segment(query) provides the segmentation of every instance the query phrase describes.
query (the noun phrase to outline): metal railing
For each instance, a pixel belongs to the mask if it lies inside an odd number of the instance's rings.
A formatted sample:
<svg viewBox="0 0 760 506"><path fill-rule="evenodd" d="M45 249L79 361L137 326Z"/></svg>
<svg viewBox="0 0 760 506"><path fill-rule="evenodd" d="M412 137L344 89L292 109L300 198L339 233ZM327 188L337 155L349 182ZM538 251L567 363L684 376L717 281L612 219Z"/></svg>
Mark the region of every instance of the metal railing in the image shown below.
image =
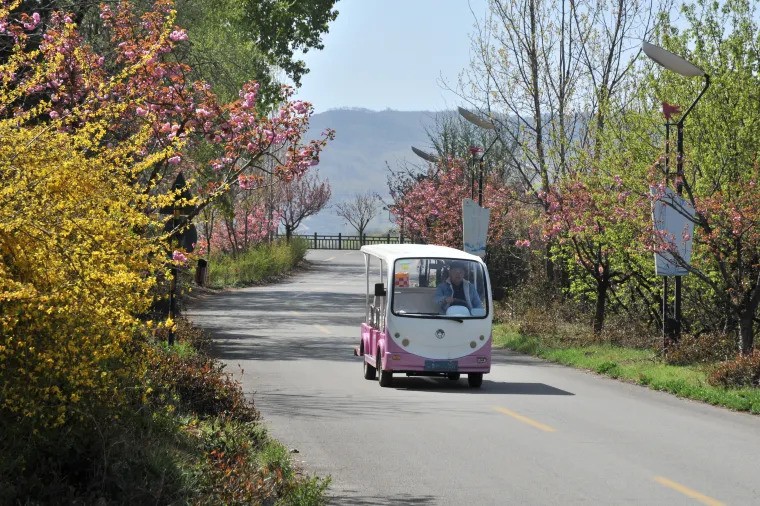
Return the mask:
<svg viewBox="0 0 760 506"><path fill-rule="evenodd" d="M410 242L407 238L396 236L390 234L382 235L344 235L340 233L336 235L321 235L315 232L313 235L303 234L293 234L293 237L301 238L307 241L310 249L358 250L362 245L379 244L397 244Z"/></svg>

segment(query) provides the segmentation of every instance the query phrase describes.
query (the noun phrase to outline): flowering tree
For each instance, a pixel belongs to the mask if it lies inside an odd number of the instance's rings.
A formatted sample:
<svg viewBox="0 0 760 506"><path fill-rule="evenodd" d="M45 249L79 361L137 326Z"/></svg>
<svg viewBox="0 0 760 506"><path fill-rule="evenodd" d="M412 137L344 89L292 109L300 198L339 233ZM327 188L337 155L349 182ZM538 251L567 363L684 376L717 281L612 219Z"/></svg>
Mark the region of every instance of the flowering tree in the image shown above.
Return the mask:
<svg viewBox="0 0 760 506"><path fill-rule="evenodd" d="M607 304L612 288L624 283L641 271L642 248L636 248L635 244L640 244L651 219L646 199L641 193L633 193L625 188L621 176L607 177L599 171L585 173L572 173L542 197L546 203L545 237L556 240L558 248L566 254L580 270L581 274L573 279L573 288L584 293L590 288L595 304L593 320L593 331L598 334L603 328ZM590 278L593 286L588 287L585 281Z"/></svg>
<svg viewBox="0 0 760 506"><path fill-rule="evenodd" d="M431 170L426 177L421 177L396 198L390 209L396 219L413 239L431 243L446 245L458 248L462 247L461 219L462 221L462 197L470 194L470 189L465 180L464 162L458 158L446 162L449 167L436 173Z"/></svg>
<svg viewBox="0 0 760 506"><path fill-rule="evenodd" d="M167 243L158 211L173 204L177 195L166 189L180 168L206 184L197 200L181 202L193 217L234 186L249 189L262 185L264 177L256 168L263 159L271 159L271 175L288 181L317 163L319 151L330 134L303 147L300 141L312 109L306 102L287 102L291 92L284 90L282 106L274 112L257 110L257 84L245 84L238 100L223 105L203 82L188 82L189 67L174 58L177 45L186 44L187 34L173 24L174 14L170 0L158 0L154 8L137 17L128 2L104 6L100 15L111 43L107 58L84 42L73 19L64 13L51 13L49 17L17 10L20 2L0 2L0 36L5 57L0 63L0 171L4 183L0 198L0 375L3 388L0 410L22 418L37 428L60 425L87 412L86 406L101 403L119 403L140 374L139 316L148 307L156 274L165 271ZM219 153L201 167L187 158L187 149L209 142ZM283 146L282 156L271 154L276 146ZM174 260L185 261L180 252Z"/></svg>
<svg viewBox="0 0 760 506"><path fill-rule="evenodd" d="M279 218L285 230L287 242L289 242L293 232L298 228L304 219L317 213L325 208L331 196L331 189L328 180L321 181L318 172L313 172L283 183L278 188L279 204Z"/></svg>
<svg viewBox="0 0 760 506"><path fill-rule="evenodd" d="M238 189L233 190L216 204L205 208L201 214L202 220L199 241L199 247L209 255L213 252L229 253L235 255L248 249L268 239L270 235L276 231L279 221L279 212L271 209L266 199L265 190L251 191Z"/></svg>
<svg viewBox="0 0 760 506"><path fill-rule="evenodd" d="M394 202L390 209L395 217L414 239L458 248L462 248L462 199L470 196L472 191L471 182L467 176L467 162L459 158L450 158L441 161L440 166L430 169L427 175L409 179L406 184L398 185L394 194ZM532 214L525 206L516 205L518 190L514 187L506 186L499 181L488 179L484 186L484 206L491 210L488 237L489 245L494 245L506 238L513 242L519 239L521 245L531 245L531 238L540 239L540 235L531 226L533 219L528 217Z"/></svg>
<svg viewBox="0 0 760 506"><path fill-rule="evenodd" d="M308 103L285 101L275 114L257 109L258 84L245 84L237 100L229 104L221 104L206 83L187 81L191 67L172 57L175 46L187 43L187 32L172 24L175 14L170 0L157 0L153 9L139 16L128 2L121 2L113 8L103 5L101 18L114 50L108 62L85 44L71 19L63 14L54 14L40 44L40 51L15 62L11 85L35 80L26 87L26 104L35 99L45 105L51 118L62 118L71 131L77 131L109 106L119 104L120 113L107 130L104 142L112 142L147 125L151 127L150 139L139 158L152 160L147 171L135 175L135 184L149 192L160 192L178 169L183 168L191 175L202 175L208 191L191 216L236 184L249 189L262 184L263 176L258 163L263 157L272 157L276 147L287 146L271 171L279 178L290 179L317 163L319 152L330 134L305 146L300 143L312 110ZM216 145L218 154L203 167L198 167L183 157L183 151L203 141ZM29 58L42 58L51 63L46 74L36 75L29 73ZM19 31L35 22L35 17L23 16ZM293 92L286 88L281 96L286 101ZM171 151L168 156L154 156L167 148ZM108 86L109 94L103 93L103 86Z"/></svg>

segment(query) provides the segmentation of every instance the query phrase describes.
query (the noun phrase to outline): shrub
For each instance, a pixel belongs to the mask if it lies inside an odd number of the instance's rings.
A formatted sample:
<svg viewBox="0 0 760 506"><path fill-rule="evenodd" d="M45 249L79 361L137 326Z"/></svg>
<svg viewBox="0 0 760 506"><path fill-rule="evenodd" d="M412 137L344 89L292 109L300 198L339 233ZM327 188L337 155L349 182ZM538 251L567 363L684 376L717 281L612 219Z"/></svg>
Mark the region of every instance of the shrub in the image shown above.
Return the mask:
<svg viewBox="0 0 760 506"><path fill-rule="evenodd" d="M735 354L736 350L736 343L734 338L727 334L719 333L712 333L699 336L684 334L680 337L678 342L668 348L664 358L666 362L673 365L687 365L701 363L713 363L727 360Z"/></svg>
<svg viewBox="0 0 760 506"><path fill-rule="evenodd" d="M656 349L661 346L662 338L643 322L629 319L622 315L614 315L607 319L604 327L601 333L596 336L596 340L603 343L626 347L641 349Z"/></svg>
<svg viewBox="0 0 760 506"><path fill-rule="evenodd" d="M519 333L530 336L553 337L558 334L558 323L556 314L545 308L535 307L531 307L524 311L519 320Z"/></svg>
<svg viewBox="0 0 760 506"><path fill-rule="evenodd" d="M157 243L132 231L155 226L140 206L153 201L136 196L129 183L133 173L108 160L115 155L104 147L101 159L94 153L85 155L71 147L83 139L52 128L21 129L11 120L0 120L0 135L5 141L0 149L0 168L14 164L18 169L4 172L6 189L0 193L0 382L3 386L0 407L6 414L32 421L39 429L65 424L67 419L103 403L121 404L121 382L129 382L136 357L132 344L138 323L134 315L145 310L149 303L148 292L155 280L143 274L160 270L162 262ZM26 146L25 150L14 150L15 146Z"/></svg>
<svg viewBox="0 0 760 506"><path fill-rule="evenodd" d="M196 414L201 417L226 415L238 420L245 421L257 420L259 416L252 403L246 398L237 381L224 371L224 365L204 354L184 356L165 349L157 348L150 354L147 376L150 398L156 404L171 403L181 412Z"/></svg>
<svg viewBox="0 0 760 506"><path fill-rule="evenodd" d="M0 453L0 504L168 504L180 502L186 491L187 483L178 465L177 454L187 450L186 442L178 435L171 418L158 419L154 413L132 409L134 405L125 405L119 413L112 408L89 413L80 420L67 419L62 426L30 433L26 427L0 420Z"/></svg>
<svg viewBox="0 0 760 506"><path fill-rule="evenodd" d="M710 375L708 379L709 383L715 386L720 386L728 388L737 387L760 387L760 351L755 350L751 353L746 355L739 355L734 359L723 362L716 367Z"/></svg>
<svg viewBox="0 0 760 506"><path fill-rule="evenodd" d="M179 344L187 344L189 348L198 353L205 354L209 354L212 341L211 337L201 329L192 325L187 319L181 317L176 320L176 330L175 332L178 337Z"/></svg>

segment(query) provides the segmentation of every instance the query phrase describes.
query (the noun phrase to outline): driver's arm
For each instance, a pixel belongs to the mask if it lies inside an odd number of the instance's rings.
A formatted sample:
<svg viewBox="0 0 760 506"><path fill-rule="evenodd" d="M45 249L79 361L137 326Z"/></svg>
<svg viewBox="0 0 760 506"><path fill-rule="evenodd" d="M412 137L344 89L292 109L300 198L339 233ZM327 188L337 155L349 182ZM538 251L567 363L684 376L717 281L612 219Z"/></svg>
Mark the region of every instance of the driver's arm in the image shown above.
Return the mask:
<svg viewBox="0 0 760 506"><path fill-rule="evenodd" d="M437 286L434 298L435 303L440 307L442 307L445 305L447 297L448 297L446 293L447 291L446 283L442 283L438 286Z"/></svg>

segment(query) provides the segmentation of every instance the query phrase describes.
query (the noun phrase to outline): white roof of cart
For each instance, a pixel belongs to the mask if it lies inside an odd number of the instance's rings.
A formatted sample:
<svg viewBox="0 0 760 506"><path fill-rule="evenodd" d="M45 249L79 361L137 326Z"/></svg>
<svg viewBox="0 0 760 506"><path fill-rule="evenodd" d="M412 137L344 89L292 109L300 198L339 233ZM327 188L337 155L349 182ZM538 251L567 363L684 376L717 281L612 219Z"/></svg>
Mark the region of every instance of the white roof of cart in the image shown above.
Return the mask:
<svg viewBox="0 0 760 506"><path fill-rule="evenodd" d="M362 252L382 259L388 263L392 263L401 258L445 258L467 260L482 262L479 257L451 247L436 245L404 244L378 244L376 245L366 245L361 247Z"/></svg>

